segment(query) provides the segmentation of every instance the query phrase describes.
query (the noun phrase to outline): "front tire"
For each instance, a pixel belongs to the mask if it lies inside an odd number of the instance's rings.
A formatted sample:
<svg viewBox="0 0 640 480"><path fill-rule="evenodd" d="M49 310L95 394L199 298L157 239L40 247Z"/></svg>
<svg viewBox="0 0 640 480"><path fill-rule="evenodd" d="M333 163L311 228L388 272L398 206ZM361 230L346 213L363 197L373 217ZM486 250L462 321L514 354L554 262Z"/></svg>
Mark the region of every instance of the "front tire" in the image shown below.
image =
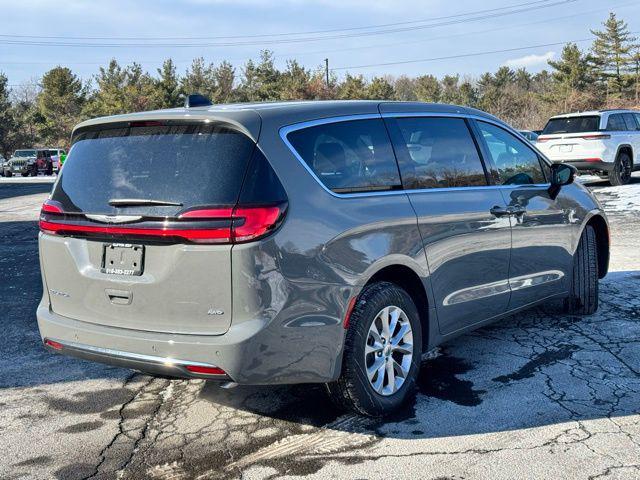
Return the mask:
<svg viewBox="0 0 640 480"><path fill-rule="evenodd" d="M327 384L327 389L332 400L338 407L368 416L377 417L390 413L402 407L415 393L415 385L420 366L422 347L422 327L416 306L406 291L394 284L387 282L377 282L366 287L360 295L351 314L345 342L341 377L337 381Z"/></svg>
<svg viewBox="0 0 640 480"><path fill-rule="evenodd" d="M631 157L625 152L619 154L614 163L613 168L609 174L609 180L612 186L618 186L628 184L631 178L632 168L632 162Z"/></svg>
<svg viewBox="0 0 640 480"><path fill-rule="evenodd" d="M596 234L593 226L587 225L583 231L574 257L573 272L573 278L570 295L565 301L565 312L578 315L589 315L595 313L598 308L599 284L598 269L597 246Z"/></svg>

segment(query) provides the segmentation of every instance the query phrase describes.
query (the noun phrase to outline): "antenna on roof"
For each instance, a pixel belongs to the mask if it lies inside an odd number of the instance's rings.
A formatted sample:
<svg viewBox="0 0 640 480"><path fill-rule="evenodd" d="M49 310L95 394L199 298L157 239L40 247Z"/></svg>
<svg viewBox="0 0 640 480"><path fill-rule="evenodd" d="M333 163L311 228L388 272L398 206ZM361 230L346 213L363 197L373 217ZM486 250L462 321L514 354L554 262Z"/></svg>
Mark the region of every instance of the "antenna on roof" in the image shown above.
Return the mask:
<svg viewBox="0 0 640 480"><path fill-rule="evenodd" d="M207 97L203 95L198 93L193 93L195 94L190 94L186 96L184 104L185 108L208 106L213 105L212 101Z"/></svg>

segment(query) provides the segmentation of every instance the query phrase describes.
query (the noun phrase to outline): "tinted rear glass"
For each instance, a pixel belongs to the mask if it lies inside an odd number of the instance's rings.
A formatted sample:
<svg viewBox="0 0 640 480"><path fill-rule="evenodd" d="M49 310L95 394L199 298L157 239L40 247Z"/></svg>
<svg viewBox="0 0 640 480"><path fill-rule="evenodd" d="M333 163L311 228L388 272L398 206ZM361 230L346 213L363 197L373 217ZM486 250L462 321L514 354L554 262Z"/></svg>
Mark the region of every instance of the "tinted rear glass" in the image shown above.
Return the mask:
<svg viewBox="0 0 640 480"><path fill-rule="evenodd" d="M245 134L217 125L174 125L170 126L125 127L82 132L74 137L72 147L52 197L63 204L66 211L111 214L137 214L169 216L189 207L198 206L231 205L236 204L245 173L255 145ZM180 203L180 206L110 206L109 199L144 199Z"/></svg>
<svg viewBox="0 0 640 480"><path fill-rule="evenodd" d="M599 131L600 116L580 116L578 117L574 117L550 119L544 129L541 135L550 134L575 133Z"/></svg>
<svg viewBox="0 0 640 480"><path fill-rule="evenodd" d="M335 122L306 128L289 133L287 138L299 155L324 185L335 192L342 193L381 190L388 190L402 187L395 157L382 119Z"/></svg>
<svg viewBox="0 0 640 480"><path fill-rule="evenodd" d="M611 131L623 131L627 130L627 126L624 121L622 114L613 114L608 117L607 123L606 130Z"/></svg>
<svg viewBox="0 0 640 480"><path fill-rule="evenodd" d="M448 118L426 117L422 118L399 118L395 120L400 133L401 138L393 140L400 159L405 188L412 189L462 187L473 186L487 186L487 181L484 169L474 142L465 120L458 118Z"/></svg>

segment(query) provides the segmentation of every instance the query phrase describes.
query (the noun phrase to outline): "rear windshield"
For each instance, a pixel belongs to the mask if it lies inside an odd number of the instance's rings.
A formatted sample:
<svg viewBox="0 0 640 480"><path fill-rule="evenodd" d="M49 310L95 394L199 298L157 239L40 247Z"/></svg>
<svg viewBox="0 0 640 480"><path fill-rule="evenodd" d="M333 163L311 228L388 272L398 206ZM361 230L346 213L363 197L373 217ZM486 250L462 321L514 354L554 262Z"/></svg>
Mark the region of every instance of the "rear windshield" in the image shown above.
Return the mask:
<svg viewBox="0 0 640 480"><path fill-rule="evenodd" d="M600 116L576 116L578 117L557 118L549 120L542 133L542 135L551 134L574 133L591 132L599 130Z"/></svg>
<svg viewBox="0 0 640 480"><path fill-rule="evenodd" d="M255 146L252 140L243 134L221 125L184 124L113 128L81 132L76 136L51 199L61 202L65 211L123 215L134 214L170 216L188 207L230 205L237 202L245 172ZM146 200L180 204L163 206L143 205L110 205L110 201L123 199Z"/></svg>

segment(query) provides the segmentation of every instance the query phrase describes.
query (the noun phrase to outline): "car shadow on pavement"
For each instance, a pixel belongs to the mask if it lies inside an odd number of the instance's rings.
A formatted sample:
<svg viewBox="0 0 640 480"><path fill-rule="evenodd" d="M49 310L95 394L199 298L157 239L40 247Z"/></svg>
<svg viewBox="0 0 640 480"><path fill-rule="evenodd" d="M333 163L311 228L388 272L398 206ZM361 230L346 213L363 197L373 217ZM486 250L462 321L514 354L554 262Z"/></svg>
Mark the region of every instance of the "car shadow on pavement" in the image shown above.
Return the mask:
<svg viewBox="0 0 640 480"><path fill-rule="evenodd" d="M554 304L508 317L494 324L458 338L443 346L440 357L423 362L419 379L417 399L401 411L387 418L354 423L340 421L347 415L333 407L321 385L274 386L240 386L226 391L213 382L206 383L199 396L209 402L288 422L402 439L428 438L478 434L529 428L575 421L637 414L640 403L640 299L632 293L640 289L640 271L611 272L601 283L600 308L595 315L582 317L565 315Z"/></svg>

